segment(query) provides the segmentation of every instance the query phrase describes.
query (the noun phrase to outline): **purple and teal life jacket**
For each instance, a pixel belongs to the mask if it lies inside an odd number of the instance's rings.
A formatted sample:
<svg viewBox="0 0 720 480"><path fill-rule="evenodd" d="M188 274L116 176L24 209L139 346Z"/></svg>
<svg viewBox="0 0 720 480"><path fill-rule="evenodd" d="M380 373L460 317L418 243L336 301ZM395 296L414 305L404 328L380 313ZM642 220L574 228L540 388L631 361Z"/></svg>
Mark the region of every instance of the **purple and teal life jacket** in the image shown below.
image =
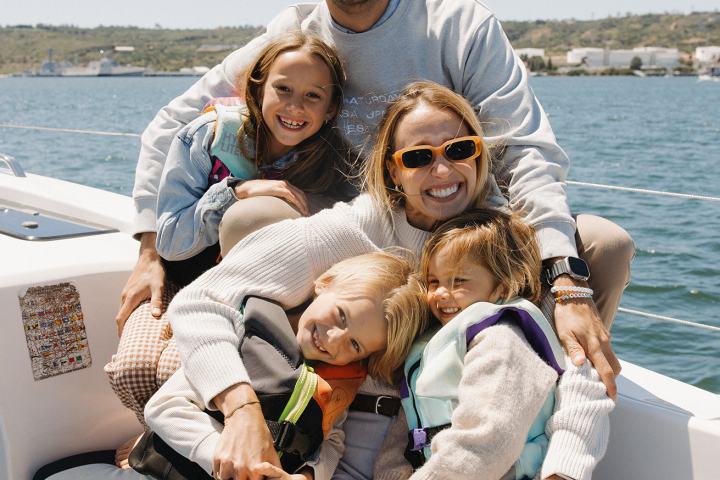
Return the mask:
<svg viewBox="0 0 720 480"><path fill-rule="evenodd" d="M451 425L451 416L459 401L458 390L468 346L481 331L502 321L510 322L520 327L533 350L561 375L565 368L565 354L549 322L537 307L525 299L517 298L501 305L484 302L478 302L465 309L445 325L427 332L414 343L404 367L405 376L401 385L401 398L409 428L406 457L416 469L431 457L430 441L438 433ZM515 479L533 478L540 468L546 453L548 440L544 433L546 423L553 412L555 398L553 389L531 427L522 454L515 464Z"/></svg>

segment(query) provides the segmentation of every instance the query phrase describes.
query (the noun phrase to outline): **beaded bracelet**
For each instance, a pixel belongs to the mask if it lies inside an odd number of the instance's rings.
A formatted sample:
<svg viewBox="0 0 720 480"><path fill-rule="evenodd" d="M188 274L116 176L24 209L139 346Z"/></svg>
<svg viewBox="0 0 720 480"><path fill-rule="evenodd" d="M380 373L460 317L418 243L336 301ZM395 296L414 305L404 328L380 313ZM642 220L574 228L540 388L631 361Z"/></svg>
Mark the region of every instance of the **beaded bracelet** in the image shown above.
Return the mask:
<svg viewBox="0 0 720 480"><path fill-rule="evenodd" d="M553 286L549 291L554 294L559 293L565 292L580 293L589 294L591 295L595 292L590 288L577 286L568 286Z"/></svg>
<svg viewBox="0 0 720 480"><path fill-rule="evenodd" d="M558 303L562 303L568 300L575 299L587 298L589 299L593 298L591 294L583 293L570 293L568 294L561 295L555 297L555 302Z"/></svg>

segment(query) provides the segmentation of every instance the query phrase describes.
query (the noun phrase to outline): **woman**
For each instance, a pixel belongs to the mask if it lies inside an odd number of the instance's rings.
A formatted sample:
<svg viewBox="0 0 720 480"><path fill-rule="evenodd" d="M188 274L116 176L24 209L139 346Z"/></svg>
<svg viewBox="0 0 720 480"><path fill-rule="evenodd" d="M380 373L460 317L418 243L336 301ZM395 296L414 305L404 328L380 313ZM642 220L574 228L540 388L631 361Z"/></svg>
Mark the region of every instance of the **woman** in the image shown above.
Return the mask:
<svg viewBox="0 0 720 480"><path fill-rule="evenodd" d="M300 304L311 294L313 280L330 265L344 258L391 246L400 246L419 254L434 222L452 218L472 206L498 206L506 203L489 172L490 156L484 143L463 142L463 137L482 137L482 130L470 104L446 88L427 81L409 85L388 109L379 129L378 138L364 175L366 192L348 204L341 203L312 217L282 222L254 233L229 252L220 265L205 274L178 294L168 310L187 377L206 403L211 401L226 414L237 405L257 400L243 365L237 354L238 339L234 328L240 320L239 305L247 295L256 295L276 300L288 309ZM257 478L252 469L263 461L277 462L271 439L261 416L248 411L240 424L255 426L241 430L226 425L215 456L214 469L218 478ZM351 412L345 429L349 442L336 477L371 477L375 455L389 424L389 418L365 412ZM575 321L573 310L584 313L583 321L596 325L600 323L590 298L556 307L556 317ZM362 391L376 395L397 395L394 388L369 378ZM578 435L572 431L573 418L568 418L566 431L557 433L560 437ZM393 153L405 150L396 164L391 159ZM571 283L572 279L561 277L557 281ZM558 465L557 473L565 473L564 466ZM558 325L559 331L568 331L568 326ZM574 375L590 374L575 369ZM586 444L577 448L591 448Z"/></svg>

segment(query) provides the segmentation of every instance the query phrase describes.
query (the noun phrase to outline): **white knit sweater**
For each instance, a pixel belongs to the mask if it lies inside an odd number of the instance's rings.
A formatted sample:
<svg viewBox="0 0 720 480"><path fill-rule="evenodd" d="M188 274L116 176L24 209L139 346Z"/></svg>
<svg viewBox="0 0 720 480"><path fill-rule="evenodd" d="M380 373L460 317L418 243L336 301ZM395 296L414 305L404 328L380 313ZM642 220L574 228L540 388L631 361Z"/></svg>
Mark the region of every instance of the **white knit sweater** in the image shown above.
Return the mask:
<svg viewBox="0 0 720 480"><path fill-rule="evenodd" d="M332 208L310 217L284 221L264 228L247 237L232 249L219 265L204 274L176 295L168 310L186 376L205 404L225 389L238 383L250 383L250 379L237 353L239 340L236 330L241 321L239 307L246 296L253 295L277 301L287 308L299 305L311 295L314 279L335 263L346 258L389 247L400 247L419 255L429 233L412 227L407 221L404 211L388 213L375 204L367 194L362 194L351 203L338 203ZM585 426L606 422L608 409L598 412L579 409L568 409L573 413L558 423L557 434L564 440L556 442L564 449L547 455L559 467L574 466L575 452L585 452L594 445L599 431ZM362 390L371 393L388 389L370 379ZM595 378L584 380L595 385L593 392L604 395L604 386ZM588 478L578 474L577 470L561 472L574 478ZM583 383L575 387L585 393L588 384ZM573 394L568 396L574 400L587 400ZM367 442L382 441L376 437Z"/></svg>
<svg viewBox="0 0 720 480"><path fill-rule="evenodd" d="M186 375L206 403L229 386L242 382L249 382L249 378L237 353L239 340L235 330L242 320L239 307L245 297L252 295L274 300L288 308L299 305L312 295L313 281L328 268L340 260L388 247L400 246L418 255L429 233L415 228L408 224L404 212L389 214L375 205L368 195L362 194L349 204L340 203L313 216L273 224L250 235L233 248L218 266L210 270L177 294L169 307L168 311Z"/></svg>

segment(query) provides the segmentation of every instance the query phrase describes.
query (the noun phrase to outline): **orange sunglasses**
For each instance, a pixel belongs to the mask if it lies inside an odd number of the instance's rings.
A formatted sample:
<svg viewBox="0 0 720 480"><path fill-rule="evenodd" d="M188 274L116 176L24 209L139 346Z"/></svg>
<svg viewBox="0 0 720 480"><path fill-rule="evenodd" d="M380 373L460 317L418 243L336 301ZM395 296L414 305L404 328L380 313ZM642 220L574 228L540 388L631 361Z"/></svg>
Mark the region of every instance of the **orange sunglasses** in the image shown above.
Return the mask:
<svg viewBox="0 0 720 480"><path fill-rule="evenodd" d="M437 147L428 145L413 146L396 151L391 157L399 167L409 169L423 168L431 164L436 154L441 154L450 161L459 162L474 158L482 154L483 142L479 136L467 136L452 139Z"/></svg>

